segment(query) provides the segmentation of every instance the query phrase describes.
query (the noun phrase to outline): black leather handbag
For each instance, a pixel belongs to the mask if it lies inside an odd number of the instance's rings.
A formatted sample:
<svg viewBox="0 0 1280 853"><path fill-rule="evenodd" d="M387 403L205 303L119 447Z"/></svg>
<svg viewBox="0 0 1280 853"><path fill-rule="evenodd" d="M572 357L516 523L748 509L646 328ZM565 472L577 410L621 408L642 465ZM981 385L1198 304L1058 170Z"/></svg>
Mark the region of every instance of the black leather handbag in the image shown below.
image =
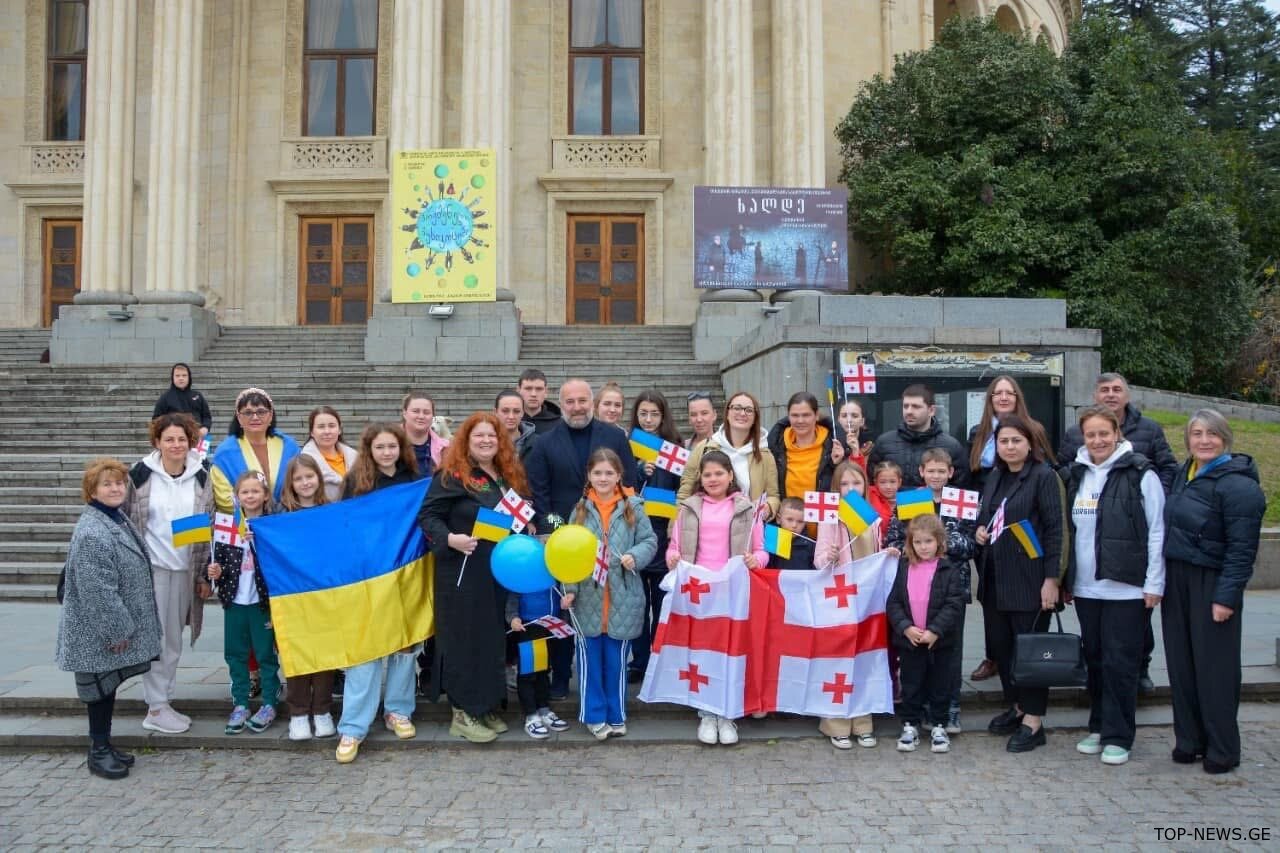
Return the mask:
<svg viewBox="0 0 1280 853"><path fill-rule="evenodd" d="M1038 688L1085 686L1087 682L1087 670L1084 658L1082 642L1080 636L1062 631L1060 614L1054 614L1057 621L1057 631L1018 634L1015 638L1012 667L1012 682L1019 687Z"/></svg>

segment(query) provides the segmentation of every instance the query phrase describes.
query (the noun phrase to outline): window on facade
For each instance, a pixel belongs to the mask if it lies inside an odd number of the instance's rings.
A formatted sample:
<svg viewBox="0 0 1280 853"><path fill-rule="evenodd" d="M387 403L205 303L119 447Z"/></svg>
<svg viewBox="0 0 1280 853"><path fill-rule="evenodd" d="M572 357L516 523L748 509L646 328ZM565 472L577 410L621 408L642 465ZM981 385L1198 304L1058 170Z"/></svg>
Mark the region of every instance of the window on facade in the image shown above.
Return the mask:
<svg viewBox="0 0 1280 853"><path fill-rule="evenodd" d="M368 136L374 133L377 54L378 0L306 0L303 134L307 136Z"/></svg>
<svg viewBox="0 0 1280 853"><path fill-rule="evenodd" d="M570 0L571 27L569 56L570 116L570 133L583 135L640 134L643 126L643 0Z"/></svg>
<svg viewBox="0 0 1280 853"><path fill-rule="evenodd" d="M88 0L50 0L48 21L47 70L46 136L50 140L84 140L88 21Z"/></svg>

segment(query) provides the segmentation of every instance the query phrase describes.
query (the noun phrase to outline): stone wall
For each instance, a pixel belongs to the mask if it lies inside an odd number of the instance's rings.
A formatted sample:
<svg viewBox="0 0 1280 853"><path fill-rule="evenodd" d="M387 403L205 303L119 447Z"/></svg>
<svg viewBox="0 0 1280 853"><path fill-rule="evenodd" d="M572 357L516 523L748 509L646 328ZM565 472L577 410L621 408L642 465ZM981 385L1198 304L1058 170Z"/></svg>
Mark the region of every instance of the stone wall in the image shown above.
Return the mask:
<svg viewBox="0 0 1280 853"><path fill-rule="evenodd" d="M1228 417L1268 423L1280 423L1280 407L1249 403L1221 398L1193 395L1179 392L1131 386L1131 402L1140 409L1156 409L1176 412L1188 415L1201 408L1213 408Z"/></svg>

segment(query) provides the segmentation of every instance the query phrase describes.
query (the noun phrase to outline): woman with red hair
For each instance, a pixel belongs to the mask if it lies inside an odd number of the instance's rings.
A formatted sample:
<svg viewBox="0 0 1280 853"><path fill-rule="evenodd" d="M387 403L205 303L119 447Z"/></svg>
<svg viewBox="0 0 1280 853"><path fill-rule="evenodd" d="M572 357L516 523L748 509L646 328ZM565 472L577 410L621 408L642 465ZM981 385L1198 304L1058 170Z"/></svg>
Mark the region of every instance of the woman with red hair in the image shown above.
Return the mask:
<svg viewBox="0 0 1280 853"><path fill-rule="evenodd" d="M479 411L466 419L446 450L419 512L419 522L428 537L435 560L435 657L427 696L434 702L446 691L454 711L449 733L475 743L488 743L509 728L496 711L506 696L505 667L505 591L493 579L489 563L494 543L471 536L480 507L494 509L509 488L526 497L530 494L525 473L509 436L494 414Z"/></svg>

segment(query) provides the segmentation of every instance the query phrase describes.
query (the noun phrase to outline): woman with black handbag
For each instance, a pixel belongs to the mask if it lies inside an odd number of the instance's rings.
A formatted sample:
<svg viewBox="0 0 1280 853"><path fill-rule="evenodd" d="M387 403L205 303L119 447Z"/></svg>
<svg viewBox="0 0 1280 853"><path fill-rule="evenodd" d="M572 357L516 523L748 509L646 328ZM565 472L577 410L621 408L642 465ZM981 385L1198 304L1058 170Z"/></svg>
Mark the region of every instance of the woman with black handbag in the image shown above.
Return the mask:
<svg viewBox="0 0 1280 853"><path fill-rule="evenodd" d="M1090 700L1089 734L1076 747L1081 754L1100 755L1102 764L1117 765L1127 763L1136 732L1135 714L1147 611L1159 604L1164 592L1164 492L1159 476L1145 456L1136 453L1122 434L1118 416L1107 406L1092 406L1082 411L1079 422L1084 442L1070 468L1067 490L1072 535L1070 588L1081 626Z"/></svg>
<svg viewBox="0 0 1280 853"><path fill-rule="evenodd" d="M975 539L978 545L979 599L983 605L987 649L995 657L1008 709L989 721L989 733L1010 736L1007 746L1009 752L1027 752L1047 743L1041 720L1047 709L1048 687L1020 687L1011 680L1015 638L1020 634L1045 631L1052 612L1060 606L1060 584L1065 574L1067 557L1064 533L1067 526L1063 485L1035 440L1039 424L1013 414L1001 418L996 430L996 463L985 484Z"/></svg>

